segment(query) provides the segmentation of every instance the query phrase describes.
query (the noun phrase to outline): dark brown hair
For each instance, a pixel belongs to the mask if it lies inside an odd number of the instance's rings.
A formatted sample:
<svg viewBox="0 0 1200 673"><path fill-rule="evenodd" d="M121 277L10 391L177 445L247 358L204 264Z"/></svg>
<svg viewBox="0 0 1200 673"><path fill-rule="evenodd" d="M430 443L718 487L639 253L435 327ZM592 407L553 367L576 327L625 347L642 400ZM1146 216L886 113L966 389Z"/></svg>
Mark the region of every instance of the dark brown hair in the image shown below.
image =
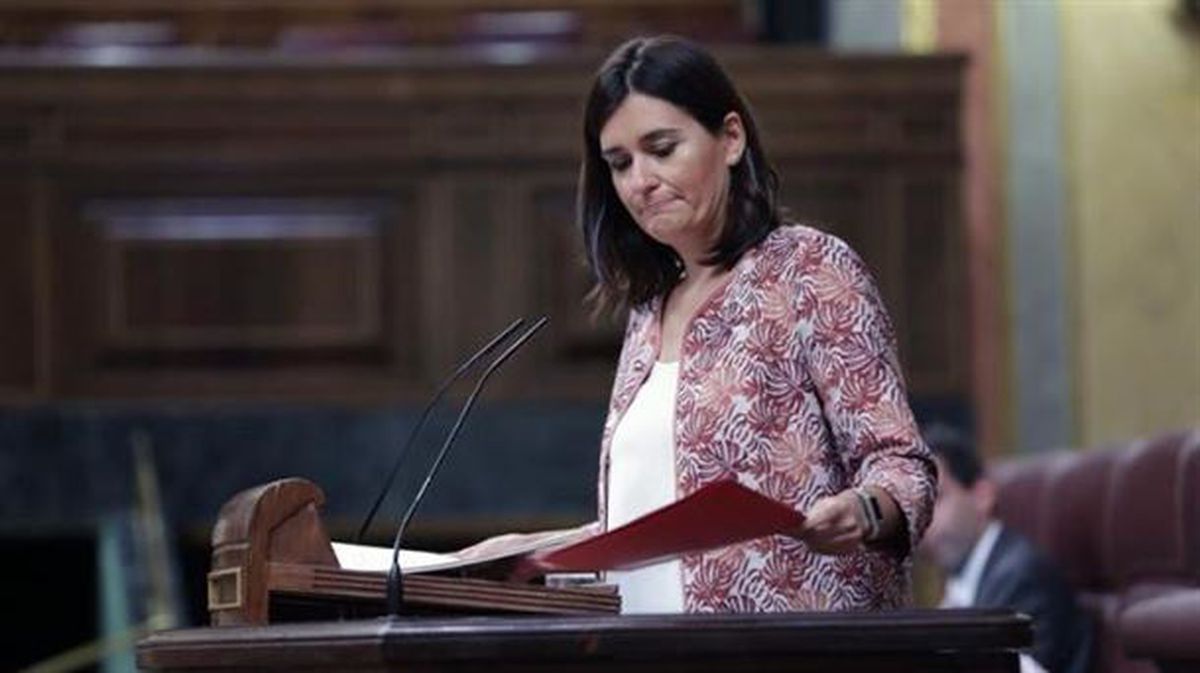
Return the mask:
<svg viewBox="0 0 1200 673"><path fill-rule="evenodd" d="M983 467L974 444L966 433L944 423L934 423L922 428L923 438L934 454L941 458L952 478L964 487L971 488L983 474Z"/></svg>
<svg viewBox="0 0 1200 673"><path fill-rule="evenodd" d="M578 189L577 220L582 232L589 264L597 284L597 297L602 305L615 308L643 306L653 298L664 295L678 282L680 262L672 249L643 233L621 202L612 183L610 169L601 155L599 136L604 125L629 94L635 92L667 101L689 114L714 136L721 131L727 113L734 112L740 116L746 133L746 145L740 161L731 168L725 227L705 263L731 269L741 256L781 224L777 203L778 178L762 150L756 125L748 107L716 60L697 44L674 36L631 39L616 49L599 69L586 102L584 117L584 154Z"/></svg>

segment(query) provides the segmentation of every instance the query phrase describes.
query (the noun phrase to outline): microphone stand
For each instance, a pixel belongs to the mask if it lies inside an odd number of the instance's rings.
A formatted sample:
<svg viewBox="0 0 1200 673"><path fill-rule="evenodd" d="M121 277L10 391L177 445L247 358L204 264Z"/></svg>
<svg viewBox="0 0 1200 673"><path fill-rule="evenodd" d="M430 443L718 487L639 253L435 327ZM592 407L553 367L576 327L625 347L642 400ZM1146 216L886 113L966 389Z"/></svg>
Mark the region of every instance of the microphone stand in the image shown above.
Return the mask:
<svg viewBox="0 0 1200 673"><path fill-rule="evenodd" d="M504 342L525 322L525 318L519 318L495 336L444 380L423 410L418 420L411 430L395 460L382 488L357 532L354 542L361 544L369 527L387 495L391 489L408 452L419 432L423 428L436 404L442 399L453 383L476 364L481 358L495 350L497 346Z"/></svg>
<svg viewBox="0 0 1200 673"><path fill-rule="evenodd" d="M399 560L400 544L405 531L424 495L442 463L481 391L490 376L548 322L548 317L542 317L524 332L493 361L483 373L465 402L456 420L438 453L420 488L404 514L394 539L392 550L392 561L387 580L387 598L388 616L392 618L397 617L401 612L403 601L403 580Z"/></svg>

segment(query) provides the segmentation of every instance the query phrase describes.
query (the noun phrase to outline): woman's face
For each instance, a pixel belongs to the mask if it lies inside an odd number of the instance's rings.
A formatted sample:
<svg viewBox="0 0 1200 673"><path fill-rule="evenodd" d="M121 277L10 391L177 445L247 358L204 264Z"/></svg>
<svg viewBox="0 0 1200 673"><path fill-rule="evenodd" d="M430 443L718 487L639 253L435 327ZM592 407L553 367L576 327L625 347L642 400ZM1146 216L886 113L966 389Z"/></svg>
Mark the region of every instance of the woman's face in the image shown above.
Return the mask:
<svg viewBox="0 0 1200 673"><path fill-rule="evenodd" d="M600 131L600 148L618 196L639 227L654 239L679 251L707 251L720 235L729 183L729 168L739 160L744 147L744 131L738 114L731 112L716 135L711 134L687 112L664 100L637 93L630 93Z"/></svg>

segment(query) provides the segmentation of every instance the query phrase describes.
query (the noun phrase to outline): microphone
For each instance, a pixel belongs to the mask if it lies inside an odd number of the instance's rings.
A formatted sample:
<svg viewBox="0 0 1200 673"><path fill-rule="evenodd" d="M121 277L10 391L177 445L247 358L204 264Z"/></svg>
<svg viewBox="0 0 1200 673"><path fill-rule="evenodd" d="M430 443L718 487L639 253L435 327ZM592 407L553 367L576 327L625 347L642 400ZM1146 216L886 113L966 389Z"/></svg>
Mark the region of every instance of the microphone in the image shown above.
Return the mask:
<svg viewBox="0 0 1200 673"><path fill-rule="evenodd" d="M392 551L392 561L387 580L387 601L389 618L400 614L403 598L403 584L399 559L400 546L403 535L430 484L440 467L476 400L490 376L548 322L548 318L544 316L527 329L492 362L480 377L474 388L464 403L455 422L446 438L416 495L405 512L395 536Z"/></svg>
<svg viewBox="0 0 1200 673"><path fill-rule="evenodd" d="M392 487L402 464L418 434L427 421L432 411L452 385L477 363L481 358L495 350L497 346L505 341L525 322L525 318L518 318L490 340L443 381L423 410L418 420L412 429L398 454L381 490L363 521L355 538L355 542L361 544L369 527L387 495Z"/></svg>

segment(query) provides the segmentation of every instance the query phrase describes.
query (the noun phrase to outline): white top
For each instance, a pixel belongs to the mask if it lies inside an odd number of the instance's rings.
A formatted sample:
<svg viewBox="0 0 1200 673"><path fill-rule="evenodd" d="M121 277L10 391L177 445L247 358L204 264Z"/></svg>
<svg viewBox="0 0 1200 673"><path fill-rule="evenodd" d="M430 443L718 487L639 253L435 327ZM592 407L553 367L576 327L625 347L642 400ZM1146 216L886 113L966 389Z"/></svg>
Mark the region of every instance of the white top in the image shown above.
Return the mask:
<svg viewBox="0 0 1200 673"><path fill-rule="evenodd" d="M648 378L639 390L615 429L611 443L608 483L607 529L612 529L676 500L674 427L675 405L678 376L678 362L656 362ZM625 571L609 571L606 581L619 585L623 614L644 613L681 613L684 609L681 564L677 558Z"/></svg>
<svg viewBox="0 0 1200 673"><path fill-rule="evenodd" d="M941 606L946 608L961 607L970 607L975 605L979 586L985 566L992 553L1001 531L1001 524L993 520L986 528L974 545L961 571L947 579ZM1019 673L1046 673L1045 669L1027 652L1019 652Z"/></svg>

